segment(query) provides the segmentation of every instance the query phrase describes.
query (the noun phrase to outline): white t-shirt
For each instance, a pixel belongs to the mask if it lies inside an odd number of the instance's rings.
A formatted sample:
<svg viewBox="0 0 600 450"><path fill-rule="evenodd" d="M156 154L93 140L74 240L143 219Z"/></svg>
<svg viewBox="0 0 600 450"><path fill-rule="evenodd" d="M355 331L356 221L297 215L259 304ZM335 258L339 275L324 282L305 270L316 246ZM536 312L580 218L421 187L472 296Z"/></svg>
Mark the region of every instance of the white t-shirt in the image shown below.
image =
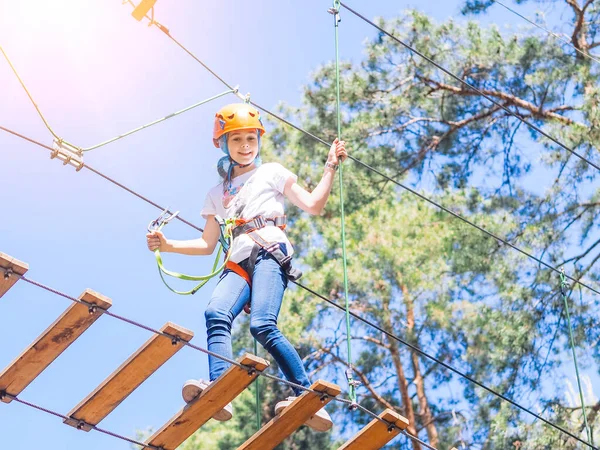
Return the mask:
<svg viewBox="0 0 600 450"><path fill-rule="evenodd" d="M208 192L201 214L206 220L211 215L218 215L224 219L233 218L248 220L260 215L266 218L271 218L284 215L284 197L283 192L287 181L292 177L297 181L297 176L278 163L266 163L253 170L232 179L232 190L244 184L240 191L234 196L225 197L223 191L223 183L219 183ZM247 234L240 234L231 245L230 261L239 262L249 257L255 242ZM286 244L288 256L293 254L293 248L284 232L277 227L269 225L257 231L262 238L269 242L280 242Z"/></svg>

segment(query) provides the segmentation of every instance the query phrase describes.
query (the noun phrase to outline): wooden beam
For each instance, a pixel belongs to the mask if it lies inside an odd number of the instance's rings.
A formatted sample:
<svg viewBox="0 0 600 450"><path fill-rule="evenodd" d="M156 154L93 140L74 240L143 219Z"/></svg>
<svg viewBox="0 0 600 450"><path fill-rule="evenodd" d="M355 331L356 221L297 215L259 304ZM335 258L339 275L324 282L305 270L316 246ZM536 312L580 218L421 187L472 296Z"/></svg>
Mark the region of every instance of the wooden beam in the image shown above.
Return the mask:
<svg viewBox="0 0 600 450"><path fill-rule="evenodd" d="M10 256L0 252L0 299L19 279L19 277L10 274L11 271L19 275L23 275L28 271L29 267L27 264L15 259Z"/></svg>
<svg viewBox="0 0 600 450"><path fill-rule="evenodd" d="M400 432L408 427L410 421L390 409L387 409L378 416L394 427L390 427L378 419L374 419L355 436L344 444L337 450L377 450L381 448L397 436Z"/></svg>
<svg viewBox="0 0 600 450"><path fill-rule="evenodd" d="M151 338L90 394L66 415L70 418L63 423L85 430L89 431L109 414L136 389L168 360L184 346L183 341L188 342L193 338L193 332L184 328L169 322L162 327L160 331L169 335L173 338L155 334ZM181 341L172 341L174 337L179 337Z"/></svg>
<svg viewBox="0 0 600 450"><path fill-rule="evenodd" d="M16 397L74 341L102 315L102 311L98 309L91 310L87 305L79 303L73 303L67 310L0 374L0 390ZM112 304L111 300L93 291L88 289L80 295L79 299L89 304L107 310ZM1 400L6 403L10 403L11 399L6 395Z"/></svg>
<svg viewBox="0 0 600 450"><path fill-rule="evenodd" d="M146 441L146 445L151 445L168 450L174 450L213 416L235 398L248 386L254 381L258 374L268 367L269 363L265 360L250 354L247 354L237 362L250 367L255 370L251 372L233 365L207 388L198 399L186 406L180 411L165 425Z"/></svg>
<svg viewBox="0 0 600 450"><path fill-rule="evenodd" d="M238 450L269 450L274 448L301 426L313 415L341 392L340 387L334 384L319 380L311 385L311 389L318 392L317 394L307 391L295 400L285 409L264 426L247 441L238 448Z"/></svg>

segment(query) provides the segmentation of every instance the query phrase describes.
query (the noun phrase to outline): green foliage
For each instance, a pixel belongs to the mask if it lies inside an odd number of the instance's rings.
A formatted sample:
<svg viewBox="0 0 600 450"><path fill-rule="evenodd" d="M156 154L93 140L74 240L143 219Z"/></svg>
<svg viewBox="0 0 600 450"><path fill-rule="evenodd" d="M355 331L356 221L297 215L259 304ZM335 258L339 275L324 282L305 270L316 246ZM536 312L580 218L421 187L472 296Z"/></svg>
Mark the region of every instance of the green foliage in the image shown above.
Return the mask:
<svg viewBox="0 0 600 450"><path fill-rule="evenodd" d="M567 395L567 381L555 377L571 364L557 275L356 163L343 164L351 309L375 324L584 438L581 428L581 407ZM597 282L599 196L597 172L470 89L444 75L383 34L366 43L364 59L357 64L341 63L343 135L353 156L398 181L411 186L486 229L554 265L564 264L573 275ZM439 25L415 10L393 20L379 20L379 24L502 104L592 160L599 161L600 95L598 68L543 37L506 33L471 22L461 25L451 20ZM582 446L413 350L352 319L352 343L355 374L364 384L359 388L360 404L377 412L389 407L411 419L411 430L439 448L522 449L574 449ZM312 377L328 378L345 386L346 355L344 315L301 289L289 288L280 317L280 327L299 350ZM290 236L305 274L302 283L342 305L343 301L339 211L340 195L336 185L325 212L316 219L289 207ZM275 123L264 148L265 159L274 158L298 174L301 184L311 191L321 179L327 148L304 134ZM334 65L319 67L304 92L304 103L299 109L281 105L281 114L329 142L336 136ZM234 419L226 424L209 424L186 443L185 450L234 448L254 432L254 396L249 391L236 401ZM597 325L598 298L585 291L570 293L578 354L584 367L600 363L600 329ZM318 434L304 428L283 444L280 449L336 449L340 442L371 420L365 414L330 405L336 424L334 433ZM261 379L261 421L270 420L275 402L291 394L285 386ZM241 320L234 339L236 354L253 348L246 320ZM589 22L577 32L575 19L571 25L575 37L593 49L597 25ZM590 391L590 420L598 434L600 403ZM492 2L469 0L464 12L484 13ZM419 448L398 438L389 448ZM589 19L595 17L597 4L579 12Z"/></svg>

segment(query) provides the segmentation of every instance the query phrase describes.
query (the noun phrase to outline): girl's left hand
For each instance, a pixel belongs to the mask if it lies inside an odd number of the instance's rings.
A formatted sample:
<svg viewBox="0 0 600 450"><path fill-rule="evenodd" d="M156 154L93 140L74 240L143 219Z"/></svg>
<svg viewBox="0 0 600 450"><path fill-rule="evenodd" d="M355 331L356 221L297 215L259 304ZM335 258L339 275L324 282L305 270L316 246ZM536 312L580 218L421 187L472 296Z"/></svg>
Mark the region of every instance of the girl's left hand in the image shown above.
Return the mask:
<svg viewBox="0 0 600 450"><path fill-rule="evenodd" d="M329 163L338 165L338 164L346 159L348 155L347 151L345 147L345 141L341 141L336 138L333 142L330 148L327 161Z"/></svg>

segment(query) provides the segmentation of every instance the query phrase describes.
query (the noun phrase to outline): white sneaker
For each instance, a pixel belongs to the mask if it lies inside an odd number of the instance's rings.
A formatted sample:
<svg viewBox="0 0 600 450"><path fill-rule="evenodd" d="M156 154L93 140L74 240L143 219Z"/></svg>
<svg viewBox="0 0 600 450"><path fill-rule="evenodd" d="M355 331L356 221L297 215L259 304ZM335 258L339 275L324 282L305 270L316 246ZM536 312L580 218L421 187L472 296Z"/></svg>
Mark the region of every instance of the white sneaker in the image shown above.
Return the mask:
<svg viewBox="0 0 600 450"><path fill-rule="evenodd" d="M199 397L202 391L206 389L211 383L204 380L189 380L184 383L182 390L182 396L185 402L189 404ZM231 419L233 415L232 403L228 403L223 409L211 417L218 421L227 421Z"/></svg>
<svg viewBox="0 0 600 450"><path fill-rule="evenodd" d="M322 408L307 420L305 424L311 428L316 431L325 432L332 428L333 424L332 420L330 416L324 408ZM275 409L275 414L278 415L298 397L289 397L285 400L281 401L276 404Z"/></svg>

